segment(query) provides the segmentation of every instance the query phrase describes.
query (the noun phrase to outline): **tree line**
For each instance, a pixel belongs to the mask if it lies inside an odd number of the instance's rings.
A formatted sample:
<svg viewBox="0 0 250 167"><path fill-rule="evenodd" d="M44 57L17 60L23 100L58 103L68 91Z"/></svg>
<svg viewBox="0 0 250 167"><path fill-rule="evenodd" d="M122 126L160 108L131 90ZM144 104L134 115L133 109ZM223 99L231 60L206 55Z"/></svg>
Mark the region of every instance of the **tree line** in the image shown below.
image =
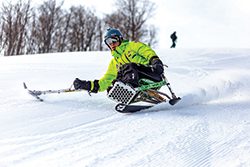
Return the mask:
<svg viewBox="0 0 250 167"><path fill-rule="evenodd" d="M81 6L72 6L68 9L63 9L63 1L49 0L44 2L40 5L35 7L31 7L31 0L20 0L15 3L7 2L3 2L0 7L0 52L7 56L15 55L32 54L44 53L82 51L101 51L106 49L103 43L103 37L107 28L112 27L120 29L126 39L144 42L152 46L157 43L156 36L156 28L152 25L147 24L148 19L152 17L155 10L155 4L147 0L116 0L116 11L110 14L105 15L101 18L95 14L94 10Z"/></svg>

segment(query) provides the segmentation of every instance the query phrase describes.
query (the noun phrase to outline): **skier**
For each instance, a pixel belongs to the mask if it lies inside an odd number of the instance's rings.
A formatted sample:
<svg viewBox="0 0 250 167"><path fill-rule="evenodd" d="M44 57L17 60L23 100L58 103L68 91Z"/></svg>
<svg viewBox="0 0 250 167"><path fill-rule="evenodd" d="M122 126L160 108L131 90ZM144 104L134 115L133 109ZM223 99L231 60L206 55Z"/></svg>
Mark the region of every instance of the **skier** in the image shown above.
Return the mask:
<svg viewBox="0 0 250 167"><path fill-rule="evenodd" d="M176 46L176 39L177 41L176 31L175 31L171 34L170 38L172 39L172 44L171 48L175 48Z"/></svg>
<svg viewBox="0 0 250 167"><path fill-rule="evenodd" d="M71 87L66 89L52 90L29 90L24 81L23 85L27 92L41 102L43 100L40 95L50 94L54 93L71 92L86 90L90 93L95 93L107 90L108 92L107 96L112 100L116 101L117 103L115 110L122 113L131 113L150 108L157 104L168 101L170 105L174 105L182 99L176 96L172 90L169 83L164 75L164 70L163 63L152 49L144 43L125 40L124 41L122 33L117 29L109 28L106 33L104 39L105 44L110 48L113 57L110 62L107 71L101 79L92 81L76 78L73 83L74 89ZM158 90L163 86L167 86L172 96ZM151 105L138 104L138 102L145 102Z"/></svg>
<svg viewBox="0 0 250 167"><path fill-rule="evenodd" d="M111 51L113 57L111 60L107 70L103 77L101 79L92 81L85 80L81 80L78 78L75 79L73 83L75 90L82 89L95 93L104 91L109 89L112 84L116 81L122 81L123 83L127 83L134 87L139 87L139 82L138 84L139 79L144 78L150 79L157 82L162 80L162 75L164 71L163 64L157 55L154 50L152 50L149 46L145 44L140 42L136 42L123 39L122 33L117 29L113 28L109 28L106 33L104 37L104 41Z"/></svg>

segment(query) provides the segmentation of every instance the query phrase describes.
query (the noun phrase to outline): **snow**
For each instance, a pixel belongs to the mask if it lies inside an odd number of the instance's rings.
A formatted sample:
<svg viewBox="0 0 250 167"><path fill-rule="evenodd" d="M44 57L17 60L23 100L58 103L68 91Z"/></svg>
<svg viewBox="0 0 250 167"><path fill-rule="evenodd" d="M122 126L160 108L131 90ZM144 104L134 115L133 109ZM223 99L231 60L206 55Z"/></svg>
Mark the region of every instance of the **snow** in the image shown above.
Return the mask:
<svg viewBox="0 0 250 167"><path fill-rule="evenodd" d="M43 95L44 102L40 102L29 95L23 88L24 81L30 89L40 90L70 88L75 77L91 80L100 78L105 72L111 57L109 52L80 52L4 57L0 57L0 167L32 167L45 166L62 167L75 166L102 167L106 166L123 167L139 167L152 166L156 167L175 166L179 167L188 166L223 166L232 167L239 166L243 167L250 166L250 75L249 71L250 59L250 49L167 49L165 50L156 50L158 54L169 67L165 72L174 92L183 99L177 105L161 104L145 111L132 114L125 114L117 113L114 109L115 103L106 97L106 92L89 95L85 92ZM162 91L169 92L164 87Z"/></svg>

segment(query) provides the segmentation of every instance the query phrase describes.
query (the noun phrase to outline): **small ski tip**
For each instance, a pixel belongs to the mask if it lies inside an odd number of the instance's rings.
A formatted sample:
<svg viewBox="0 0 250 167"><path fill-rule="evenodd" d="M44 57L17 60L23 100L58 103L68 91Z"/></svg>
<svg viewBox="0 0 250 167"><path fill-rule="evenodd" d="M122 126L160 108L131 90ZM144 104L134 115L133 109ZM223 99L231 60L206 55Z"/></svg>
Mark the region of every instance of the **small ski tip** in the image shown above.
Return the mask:
<svg viewBox="0 0 250 167"><path fill-rule="evenodd" d="M169 104L172 105L174 105L182 99L179 97L174 99L169 100Z"/></svg>
<svg viewBox="0 0 250 167"><path fill-rule="evenodd" d="M27 87L24 81L23 83L24 89L27 89Z"/></svg>

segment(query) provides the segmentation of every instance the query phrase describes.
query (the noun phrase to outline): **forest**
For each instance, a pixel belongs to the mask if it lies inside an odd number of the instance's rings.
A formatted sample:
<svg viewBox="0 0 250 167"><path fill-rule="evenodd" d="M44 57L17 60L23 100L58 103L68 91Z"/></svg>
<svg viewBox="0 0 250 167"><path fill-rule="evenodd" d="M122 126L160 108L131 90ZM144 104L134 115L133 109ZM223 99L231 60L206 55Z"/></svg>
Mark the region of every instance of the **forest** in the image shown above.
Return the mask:
<svg viewBox="0 0 250 167"><path fill-rule="evenodd" d="M0 5L0 54L6 56L32 54L81 51L102 51L107 49L103 43L103 38L107 28L112 27L117 28L122 32L125 39L136 41L140 41L152 46L157 45L157 29L154 25L148 24L148 20L153 17L156 7L154 3L147 0L115 0L115 12L101 16L97 16L94 9L87 8L83 5L75 6L63 7L64 2L59 0L50 0L44 1L41 5L35 6L31 6L31 0L18 0L17 2L5 1Z"/></svg>

